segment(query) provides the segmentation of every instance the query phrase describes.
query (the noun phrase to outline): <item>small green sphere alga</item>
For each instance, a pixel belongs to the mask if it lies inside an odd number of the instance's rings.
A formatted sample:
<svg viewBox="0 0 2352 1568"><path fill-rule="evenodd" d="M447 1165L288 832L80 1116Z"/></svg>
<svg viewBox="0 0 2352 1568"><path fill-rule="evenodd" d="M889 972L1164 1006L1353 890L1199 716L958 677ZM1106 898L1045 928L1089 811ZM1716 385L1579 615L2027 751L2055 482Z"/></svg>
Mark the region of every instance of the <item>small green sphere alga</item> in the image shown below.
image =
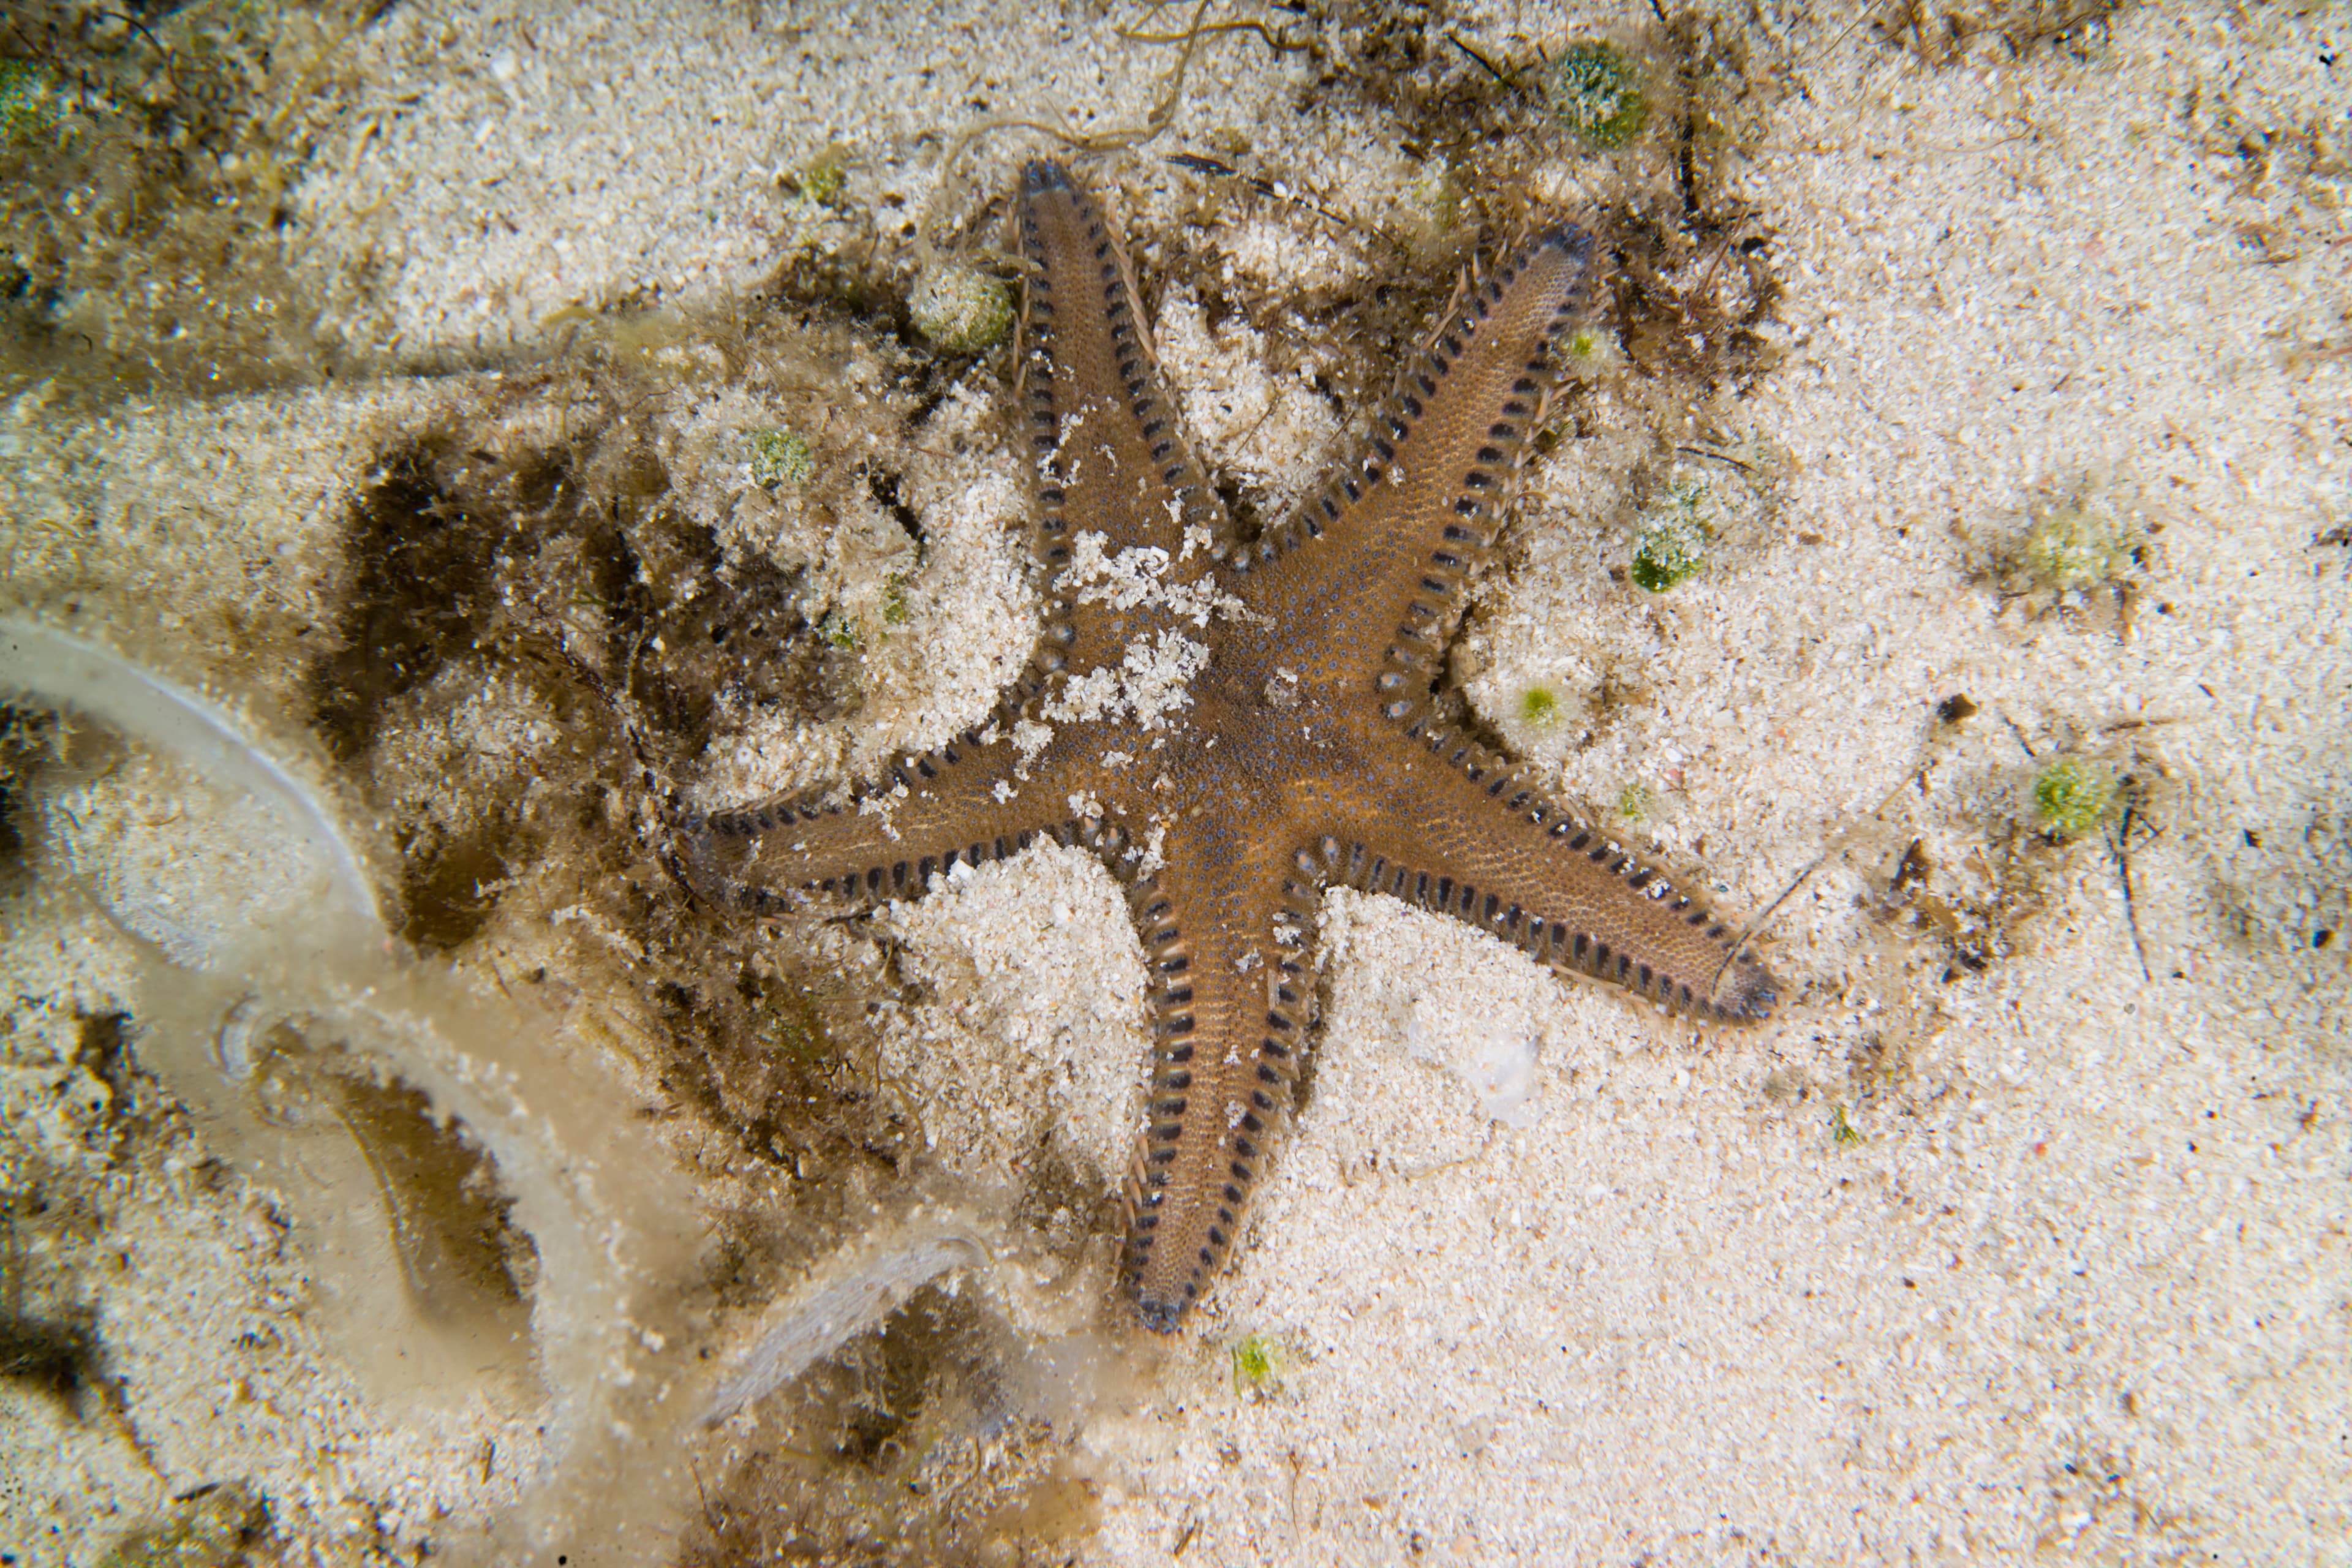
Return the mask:
<svg viewBox="0 0 2352 1568"><path fill-rule="evenodd" d="M1235 1395L1254 1399L1264 1399L1282 1391L1286 1374L1293 1371L1297 1361L1286 1344L1274 1335L1252 1332L1234 1342L1229 1348Z"/></svg>
<svg viewBox="0 0 2352 1568"><path fill-rule="evenodd" d="M54 78L45 68L23 60L0 59L0 141L31 144L44 140L61 120Z"/></svg>
<svg viewBox="0 0 2352 1568"><path fill-rule="evenodd" d="M839 149L829 147L814 158L797 176L797 183L803 195L812 201L825 205L835 205L845 191L846 174Z"/></svg>
<svg viewBox="0 0 2352 1568"><path fill-rule="evenodd" d="M1623 360L1622 346L1614 333L1598 325L1585 324L1573 329L1558 341L1558 354L1563 369L1570 377L1592 380L1616 368Z"/></svg>
<svg viewBox="0 0 2352 1568"><path fill-rule="evenodd" d="M763 489L805 484L814 474L814 455L805 438L785 428L753 431L749 437L752 452L751 468L752 480Z"/></svg>
<svg viewBox="0 0 2352 1568"><path fill-rule="evenodd" d="M910 317L917 331L936 347L949 353L973 353L992 346L1007 334L1014 319L1011 290L1004 281L966 266L942 262L927 268L919 276L908 302Z"/></svg>
<svg viewBox="0 0 2352 1568"><path fill-rule="evenodd" d="M2058 837L2074 838L2095 830L2113 815L2121 799L2121 786L2112 771L2101 764L2069 756L2054 763L2036 775L2032 786L2032 800L2037 817L2047 831Z"/></svg>
<svg viewBox="0 0 2352 1568"><path fill-rule="evenodd" d="M1646 120L1647 110L1637 65L1622 48L1602 39L1575 41L1542 68L1542 84L1547 101L1559 123L1591 150L1607 150L1623 146L1638 135Z"/></svg>
<svg viewBox="0 0 2352 1568"><path fill-rule="evenodd" d="M1683 582L1702 568L1714 531L1708 519L1714 507L1705 486L1695 483L1676 484L1663 503L1643 515L1641 531L1636 537L1631 568L1633 580L1648 593L1661 593Z"/></svg>
<svg viewBox="0 0 2352 1568"><path fill-rule="evenodd" d="M2041 586L2063 592L2084 590L2123 581L2133 567L2140 536L2133 522L2104 495L2087 493L2037 511L2024 539L2021 553L2025 568Z"/></svg>

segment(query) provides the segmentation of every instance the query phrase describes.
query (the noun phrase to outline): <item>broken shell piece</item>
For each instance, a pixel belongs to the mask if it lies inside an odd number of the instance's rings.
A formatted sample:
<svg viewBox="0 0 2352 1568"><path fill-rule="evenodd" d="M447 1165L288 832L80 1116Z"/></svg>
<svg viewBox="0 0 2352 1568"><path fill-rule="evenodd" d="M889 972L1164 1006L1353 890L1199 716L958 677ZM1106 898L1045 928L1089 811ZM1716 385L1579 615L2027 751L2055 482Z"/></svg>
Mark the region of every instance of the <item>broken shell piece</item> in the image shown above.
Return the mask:
<svg viewBox="0 0 2352 1568"><path fill-rule="evenodd" d="M918 1225L870 1250L833 1278L772 1305L764 1315L757 1338L714 1390L702 1415L705 1425L717 1425L793 1379L843 1344L877 1326L920 1287L953 1269L984 1264L988 1254L977 1237L957 1228L936 1229Z"/></svg>

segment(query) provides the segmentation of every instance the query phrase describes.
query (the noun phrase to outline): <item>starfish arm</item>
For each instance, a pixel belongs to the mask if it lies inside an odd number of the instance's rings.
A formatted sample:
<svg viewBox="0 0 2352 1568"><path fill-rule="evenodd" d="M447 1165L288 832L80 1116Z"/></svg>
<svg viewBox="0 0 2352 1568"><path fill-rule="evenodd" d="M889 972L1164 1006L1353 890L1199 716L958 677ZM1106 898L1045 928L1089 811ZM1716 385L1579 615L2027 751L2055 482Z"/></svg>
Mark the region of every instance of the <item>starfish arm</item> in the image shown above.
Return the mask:
<svg viewBox="0 0 2352 1568"><path fill-rule="evenodd" d="M1374 813L1301 850L1300 870L1318 879L1387 893L1454 917L1509 942L1558 970L1585 973L1636 991L1672 1009L1741 1023L1766 1018L1776 1002L1775 982L1765 967L1738 952L1737 931L1651 868L1539 791L1505 759L1447 730L1416 727L1415 739L1427 748L1411 770L1391 776Z"/></svg>
<svg viewBox="0 0 2352 1568"><path fill-rule="evenodd" d="M1010 740L984 742L969 735L935 752L902 754L877 779L844 797L823 790L715 814L688 824L680 842L686 868L698 887L712 900L761 911L782 908L796 892L818 892L868 901L920 895L934 872L1009 858L1041 837L1117 848L1125 843L1122 830L1077 816L1068 807L1068 792L1039 779ZM1016 790L1011 781L1031 774Z"/></svg>
<svg viewBox="0 0 2352 1568"><path fill-rule="evenodd" d="M1258 853L1265 847L1198 824L1169 834L1167 867L1133 883L1129 897L1147 954L1155 1057L1143 1134L1128 1194L1130 1222L1123 1276L1147 1327L1171 1332L1222 1265L1271 1148L1291 1115L1296 1068L1316 1011L1311 947L1314 889L1286 873L1280 856Z"/></svg>
<svg viewBox="0 0 2352 1568"><path fill-rule="evenodd" d="M1469 574L1490 557L1501 520L1500 502L1557 373L1550 349L1555 336L1590 310L1592 241L1580 230L1565 226L1542 233L1485 279L1466 278L1457 303L1425 346L1412 354L1355 458L1340 466L1333 482L1250 550L1241 596L1286 626L1322 626L1322 667L1303 674L1334 690L1373 690L1391 717L1402 718L1425 705L1440 670L1442 650L1461 614ZM1333 552L1344 554L1349 569L1334 577Z"/></svg>
<svg viewBox="0 0 2352 1568"><path fill-rule="evenodd" d="M1231 524L1180 429L1174 402L1166 393L1125 258L1094 196L1074 184L1060 165L1038 161L1025 168L1016 210L1017 238L1029 268L1020 352L1029 439L1038 468L1038 521L1033 547L1050 574L1041 658L1045 673L1118 664L1135 627L1119 616L1079 612L1091 575L1129 551L1161 553L1128 563L1166 583L1183 584L1208 575Z"/></svg>

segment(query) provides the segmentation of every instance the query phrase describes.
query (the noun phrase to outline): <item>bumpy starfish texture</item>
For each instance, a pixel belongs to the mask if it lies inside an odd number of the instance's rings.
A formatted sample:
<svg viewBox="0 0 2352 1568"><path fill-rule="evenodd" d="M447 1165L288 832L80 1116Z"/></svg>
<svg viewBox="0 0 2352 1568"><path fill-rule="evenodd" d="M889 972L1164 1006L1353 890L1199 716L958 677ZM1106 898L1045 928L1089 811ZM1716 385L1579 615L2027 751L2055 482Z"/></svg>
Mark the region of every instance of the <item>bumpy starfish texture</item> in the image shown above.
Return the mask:
<svg viewBox="0 0 2352 1568"><path fill-rule="evenodd" d="M1024 390L1038 479L1035 549L1047 575L1045 621L1034 659L987 723L935 752L902 755L859 790L772 801L692 824L685 858L713 896L762 912L811 894L867 901L920 895L937 872L1009 857L1041 838L1095 848L1124 882L1148 962L1154 1053L1146 1125L1130 1180L1124 1280L1147 1327L1171 1332L1216 1274L1292 1106L1295 1076L1315 1025L1314 923L1321 889L1338 884L1389 894L1476 925L1554 967L1620 984L1675 1010L1731 1021L1762 1018L1775 999L1771 979L1708 911L1445 721L1439 692L1443 649L1460 620L1469 575L1491 556L1502 497L1551 380L1553 338L1589 311L1593 244L1571 226L1546 231L1463 291L1427 345L1412 354L1355 455L1291 519L1251 540L1240 539L1176 426L1121 248L1094 200L1055 164L1024 170L1015 219L1031 271L1023 329Z"/></svg>

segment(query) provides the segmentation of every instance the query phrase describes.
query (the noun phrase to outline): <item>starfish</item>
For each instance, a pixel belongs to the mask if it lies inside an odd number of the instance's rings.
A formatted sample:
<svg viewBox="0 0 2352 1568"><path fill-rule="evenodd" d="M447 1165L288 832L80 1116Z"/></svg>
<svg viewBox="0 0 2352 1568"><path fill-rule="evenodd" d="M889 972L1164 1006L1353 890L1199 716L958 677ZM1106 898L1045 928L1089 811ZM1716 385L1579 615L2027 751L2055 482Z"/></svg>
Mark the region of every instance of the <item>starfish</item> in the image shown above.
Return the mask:
<svg viewBox="0 0 2352 1568"><path fill-rule="evenodd" d="M1129 1181L1122 1281L1147 1328L1172 1332L1222 1267L1292 1106L1294 1083L1316 1025L1315 929L1321 890L1337 884L1391 895L1475 925L1552 966L1627 986L1671 1010L1736 1022L1767 1015L1774 984L1720 920L1540 789L1526 769L1462 732L1441 683L1444 651L1503 520L1502 498L1555 376L1554 338L1591 312L1594 242L1573 226L1549 228L1461 288L1435 333L1412 354L1355 451L1289 519L1242 539L1177 426L1122 247L1095 199L1054 163L1024 170L1014 219L1028 273L1019 358L1036 488L1034 549L1046 578L1044 626L1031 663L987 722L933 752L903 753L857 789L778 799L688 822L683 855L699 886L728 903L767 913L817 896L866 902L918 896L956 865L1002 860L1043 839L1093 847L1123 882L1147 960L1153 1054L1144 1128Z"/></svg>

